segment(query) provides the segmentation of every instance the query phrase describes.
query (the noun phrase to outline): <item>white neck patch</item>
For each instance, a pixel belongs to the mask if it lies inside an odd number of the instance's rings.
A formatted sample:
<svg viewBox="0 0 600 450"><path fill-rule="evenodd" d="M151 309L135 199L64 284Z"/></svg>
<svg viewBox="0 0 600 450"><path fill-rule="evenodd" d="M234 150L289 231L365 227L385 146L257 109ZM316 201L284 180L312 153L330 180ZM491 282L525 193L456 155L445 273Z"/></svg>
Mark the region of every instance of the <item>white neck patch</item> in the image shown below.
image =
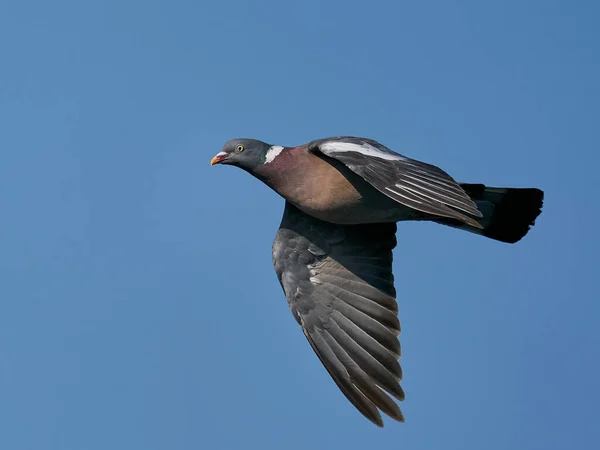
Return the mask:
<svg viewBox="0 0 600 450"><path fill-rule="evenodd" d="M265 156L265 164L270 163L279 155L284 148L283 146L272 146L267 152Z"/></svg>

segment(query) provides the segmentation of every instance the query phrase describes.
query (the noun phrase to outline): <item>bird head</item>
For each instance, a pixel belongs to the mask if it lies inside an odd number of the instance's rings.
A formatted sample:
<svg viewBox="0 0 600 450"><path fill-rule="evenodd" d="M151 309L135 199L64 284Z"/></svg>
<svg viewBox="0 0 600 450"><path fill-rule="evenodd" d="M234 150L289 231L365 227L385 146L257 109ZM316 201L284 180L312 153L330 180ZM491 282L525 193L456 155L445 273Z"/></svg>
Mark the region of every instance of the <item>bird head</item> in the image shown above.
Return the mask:
<svg viewBox="0 0 600 450"><path fill-rule="evenodd" d="M228 141L223 147L222 151L212 158L211 165L219 164L234 165L239 167L247 171L251 172L257 167L264 164L268 153L272 146L259 140L239 138Z"/></svg>

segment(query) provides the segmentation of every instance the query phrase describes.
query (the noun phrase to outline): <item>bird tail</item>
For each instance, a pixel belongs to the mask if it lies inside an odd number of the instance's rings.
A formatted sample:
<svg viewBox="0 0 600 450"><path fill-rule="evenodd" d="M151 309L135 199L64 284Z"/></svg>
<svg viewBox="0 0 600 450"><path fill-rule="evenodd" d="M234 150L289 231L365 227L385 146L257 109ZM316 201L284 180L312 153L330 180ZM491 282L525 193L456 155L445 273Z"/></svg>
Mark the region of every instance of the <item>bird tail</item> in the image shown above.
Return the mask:
<svg viewBox="0 0 600 450"><path fill-rule="evenodd" d="M534 188L506 188L488 187L482 184L470 184L462 183L461 188L471 197L484 217L477 221L482 225L481 229L458 221L445 219L439 220L440 223L485 236L498 241L509 243L516 243L525 236L541 212L544 194L541 190Z"/></svg>

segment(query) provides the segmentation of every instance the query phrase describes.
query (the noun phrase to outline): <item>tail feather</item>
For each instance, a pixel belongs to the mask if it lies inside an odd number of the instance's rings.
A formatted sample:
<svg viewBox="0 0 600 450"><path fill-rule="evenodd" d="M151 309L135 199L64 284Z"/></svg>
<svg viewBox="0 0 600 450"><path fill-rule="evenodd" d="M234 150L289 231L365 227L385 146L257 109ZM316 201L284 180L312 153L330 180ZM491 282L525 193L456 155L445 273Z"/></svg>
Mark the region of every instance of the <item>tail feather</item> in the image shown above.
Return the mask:
<svg viewBox="0 0 600 450"><path fill-rule="evenodd" d="M463 223L459 224L452 222L442 221L442 223L456 227L506 243L516 243L525 236L541 212L544 194L540 189L532 188L504 188L490 187L480 184L461 184L461 186L476 204L484 216L479 221L484 229L479 229Z"/></svg>

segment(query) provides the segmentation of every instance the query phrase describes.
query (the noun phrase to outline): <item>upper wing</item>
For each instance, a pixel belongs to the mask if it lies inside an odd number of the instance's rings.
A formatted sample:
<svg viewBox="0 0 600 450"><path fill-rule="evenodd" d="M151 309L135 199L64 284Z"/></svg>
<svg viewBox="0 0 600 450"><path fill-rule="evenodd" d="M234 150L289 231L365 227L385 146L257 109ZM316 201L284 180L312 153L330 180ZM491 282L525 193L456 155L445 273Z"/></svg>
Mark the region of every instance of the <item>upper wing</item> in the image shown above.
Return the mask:
<svg viewBox="0 0 600 450"><path fill-rule="evenodd" d="M426 213L460 220L478 228L483 228L477 221L467 215L483 217L476 205L452 177L442 170L434 166L408 158L396 153L374 140L354 137L336 137L314 141L308 144L308 151L318 151L341 162L385 195L404 205Z"/></svg>
<svg viewBox="0 0 600 450"><path fill-rule="evenodd" d="M398 360L400 356L400 346L397 336L400 331L392 270L392 250L396 244L396 223L343 226L323 222L307 215L286 201L284 216L273 245L273 263L292 312L313 349L340 389L362 414L379 426L384 426L378 409L399 421L404 421L398 406L385 392L399 400L404 400L404 393L399 383L403 375Z"/></svg>

